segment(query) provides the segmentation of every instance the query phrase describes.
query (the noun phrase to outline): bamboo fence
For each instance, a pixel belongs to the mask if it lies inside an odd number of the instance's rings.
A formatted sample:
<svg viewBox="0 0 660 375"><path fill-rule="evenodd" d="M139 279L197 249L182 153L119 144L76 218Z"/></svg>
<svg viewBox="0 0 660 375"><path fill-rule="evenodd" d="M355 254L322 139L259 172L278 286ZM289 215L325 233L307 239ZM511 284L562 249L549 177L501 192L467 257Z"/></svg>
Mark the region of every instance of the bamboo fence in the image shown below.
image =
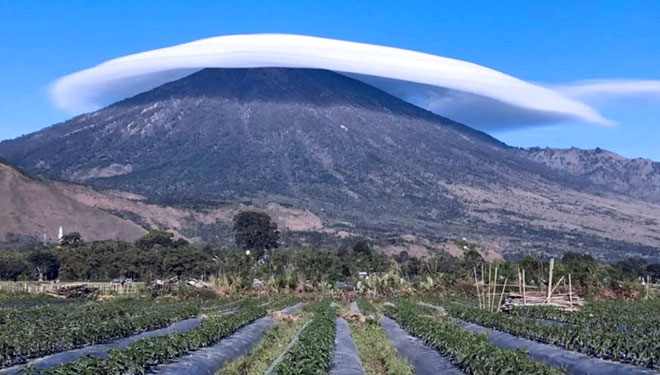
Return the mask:
<svg viewBox="0 0 660 375"><path fill-rule="evenodd" d="M110 282L60 282L56 283L46 282L24 282L0 281L0 291L13 292L42 293L47 293L54 292L60 288L80 286L84 285L98 289L100 294L108 294L113 293L122 294L136 294L141 292L145 287L144 282L127 282L123 285Z"/></svg>

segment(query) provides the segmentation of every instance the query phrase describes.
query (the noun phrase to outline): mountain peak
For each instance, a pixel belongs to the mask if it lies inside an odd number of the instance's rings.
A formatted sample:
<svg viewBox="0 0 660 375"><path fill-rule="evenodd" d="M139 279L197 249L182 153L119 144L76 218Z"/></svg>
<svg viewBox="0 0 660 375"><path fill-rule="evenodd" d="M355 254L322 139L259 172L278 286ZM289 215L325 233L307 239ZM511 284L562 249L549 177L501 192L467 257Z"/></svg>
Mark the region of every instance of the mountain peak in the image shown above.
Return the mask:
<svg viewBox="0 0 660 375"><path fill-rule="evenodd" d="M149 101L178 98L204 98L220 100L245 101L257 100L286 103L307 103L326 106L344 103L357 104L373 108L383 108L394 105L415 112L420 115L428 115L427 111L410 105L373 87L335 72L317 69L265 68L206 68L181 79L167 83L154 89L118 103L133 105Z"/></svg>

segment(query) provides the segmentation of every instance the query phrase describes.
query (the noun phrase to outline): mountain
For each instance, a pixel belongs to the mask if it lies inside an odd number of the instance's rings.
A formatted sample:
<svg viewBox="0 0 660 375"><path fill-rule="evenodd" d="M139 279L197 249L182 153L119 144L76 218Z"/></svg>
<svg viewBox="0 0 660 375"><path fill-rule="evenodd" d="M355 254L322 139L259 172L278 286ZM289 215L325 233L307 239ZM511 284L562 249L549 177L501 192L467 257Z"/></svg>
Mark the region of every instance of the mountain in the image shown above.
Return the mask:
<svg viewBox="0 0 660 375"><path fill-rule="evenodd" d="M327 234L361 234L396 242L397 235L417 235L435 239L465 237L499 252L511 255L529 252L556 254L569 250L586 250L603 259L636 255L659 257L660 235L658 204L544 162L518 149L511 148L488 135L419 108L364 83L333 72L309 69L260 68L256 69L207 69L96 111L11 141L0 142L0 156L38 176L86 183L99 188L120 189L145 196L151 204L203 207L209 211L228 205L243 204L262 207L273 204L316 217L323 223L312 228Z"/></svg>
<svg viewBox="0 0 660 375"><path fill-rule="evenodd" d="M544 164L552 168L578 177L589 181L606 189L612 190L624 195L660 204L660 163L641 158L629 159L603 149L585 150L574 148L568 149L530 148L522 151L523 155L533 160Z"/></svg>

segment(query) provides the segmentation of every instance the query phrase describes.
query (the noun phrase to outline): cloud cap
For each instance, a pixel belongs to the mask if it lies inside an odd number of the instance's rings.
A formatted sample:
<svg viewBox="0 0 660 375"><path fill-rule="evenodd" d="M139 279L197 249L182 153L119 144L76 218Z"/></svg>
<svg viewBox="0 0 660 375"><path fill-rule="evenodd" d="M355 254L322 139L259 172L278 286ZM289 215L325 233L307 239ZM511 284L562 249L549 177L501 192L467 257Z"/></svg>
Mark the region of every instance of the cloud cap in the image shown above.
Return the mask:
<svg viewBox="0 0 660 375"><path fill-rule="evenodd" d="M600 124L612 124L592 108L576 99L549 88L529 83L498 71L465 61L397 48L308 36L284 34L250 34L220 36L117 58L88 69L68 75L56 81L50 89L56 106L74 112L87 111L126 97L134 95L187 75L197 70L210 67L225 68L280 67L325 69L348 74L422 107L454 119L477 125L495 124L501 127L539 124L571 120L578 120ZM474 116L476 110L480 115Z"/></svg>

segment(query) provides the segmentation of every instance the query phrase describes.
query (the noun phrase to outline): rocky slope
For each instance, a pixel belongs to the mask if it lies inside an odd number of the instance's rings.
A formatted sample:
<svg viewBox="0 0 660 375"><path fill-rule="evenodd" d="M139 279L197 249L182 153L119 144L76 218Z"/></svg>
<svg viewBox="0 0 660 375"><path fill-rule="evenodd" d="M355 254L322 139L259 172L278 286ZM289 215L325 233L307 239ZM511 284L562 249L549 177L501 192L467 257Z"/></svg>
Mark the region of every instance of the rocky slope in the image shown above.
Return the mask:
<svg viewBox="0 0 660 375"><path fill-rule="evenodd" d="M567 149L533 148L522 151L523 156L544 164L556 170L570 174L589 181L600 186L605 190L612 190L624 195L660 204L660 163L641 158L628 159L614 153L600 149L590 150L584 150L575 148Z"/></svg>

